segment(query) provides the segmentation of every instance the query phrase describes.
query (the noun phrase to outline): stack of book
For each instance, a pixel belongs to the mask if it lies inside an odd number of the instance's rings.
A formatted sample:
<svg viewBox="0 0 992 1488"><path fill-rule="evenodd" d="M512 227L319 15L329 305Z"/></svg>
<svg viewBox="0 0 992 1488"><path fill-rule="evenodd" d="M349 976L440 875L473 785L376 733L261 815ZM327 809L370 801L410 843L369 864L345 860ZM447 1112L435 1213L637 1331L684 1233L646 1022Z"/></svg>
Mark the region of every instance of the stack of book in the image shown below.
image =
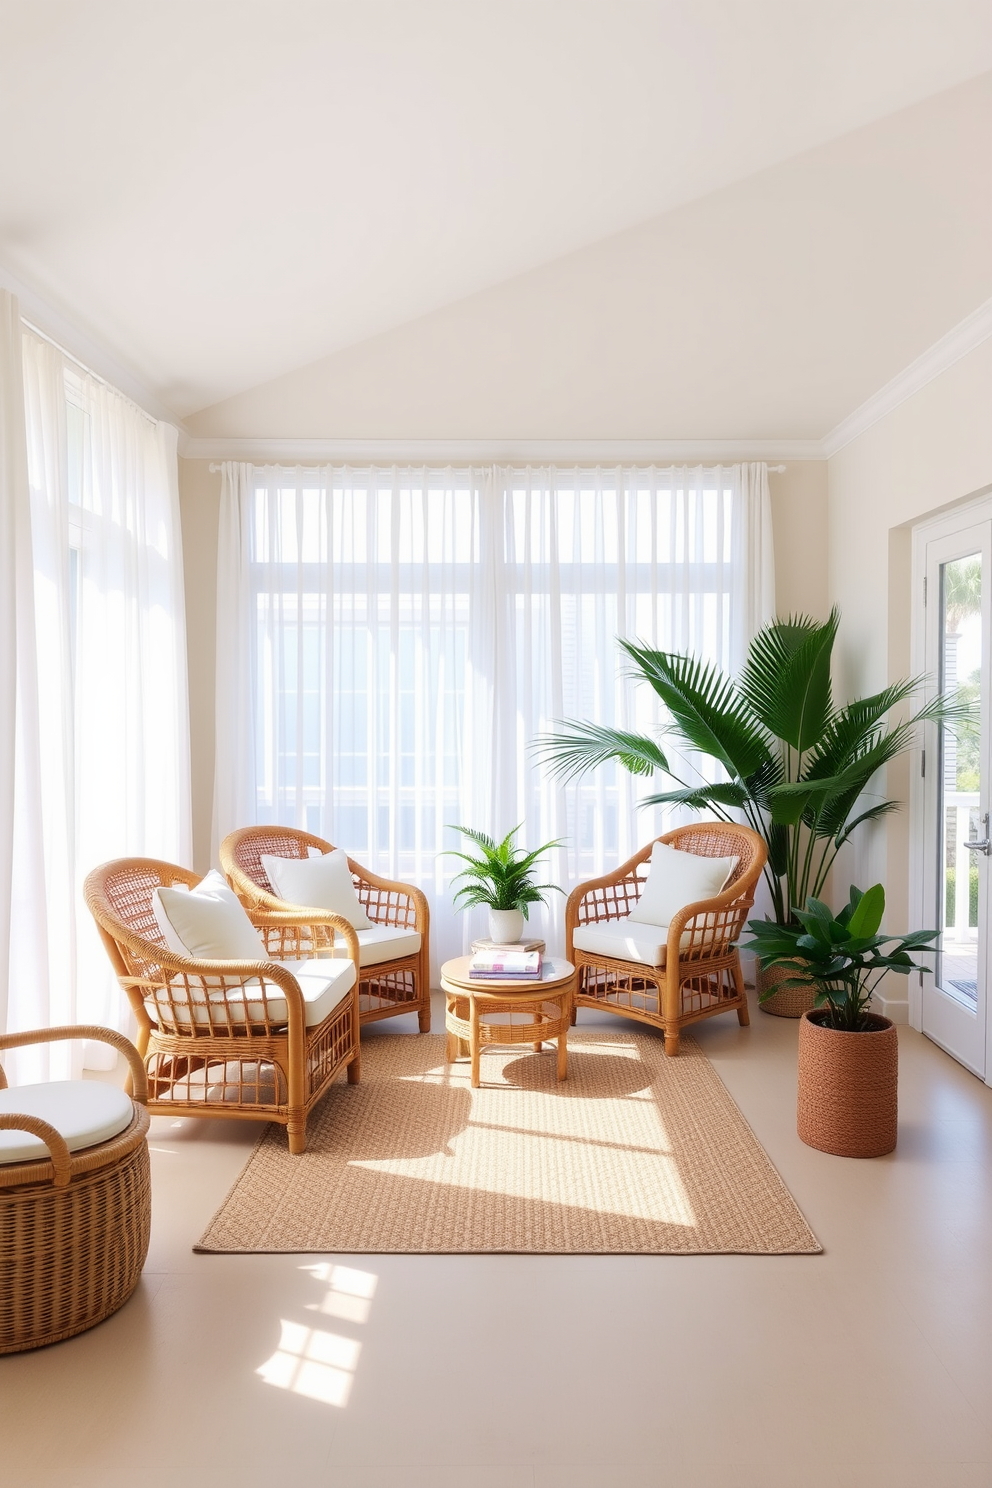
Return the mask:
<svg viewBox="0 0 992 1488"><path fill-rule="evenodd" d="M540 950L505 949L498 946L491 946L476 951L471 960L469 970L470 977L489 980L510 981L537 980L542 975L542 954Z"/></svg>

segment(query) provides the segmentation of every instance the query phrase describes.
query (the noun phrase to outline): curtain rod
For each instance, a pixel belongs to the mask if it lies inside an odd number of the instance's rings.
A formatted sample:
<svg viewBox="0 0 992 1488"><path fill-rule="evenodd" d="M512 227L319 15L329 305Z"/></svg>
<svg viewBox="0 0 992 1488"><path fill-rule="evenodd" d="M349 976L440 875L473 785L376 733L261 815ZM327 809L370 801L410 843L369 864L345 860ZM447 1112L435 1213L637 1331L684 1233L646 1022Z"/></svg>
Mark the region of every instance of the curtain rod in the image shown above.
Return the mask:
<svg viewBox="0 0 992 1488"><path fill-rule="evenodd" d="M52 336L26 317L21 316L22 326L53 347L64 357L89 377L122 399L154 426L160 422L150 414L119 388L95 371Z"/></svg>
<svg viewBox="0 0 992 1488"><path fill-rule="evenodd" d="M785 464L779 464L777 465L768 465L767 470L769 474L785 473L789 467ZM215 462L210 462L208 469L211 474L222 472L222 465ZM319 462L323 464L329 462Z"/></svg>

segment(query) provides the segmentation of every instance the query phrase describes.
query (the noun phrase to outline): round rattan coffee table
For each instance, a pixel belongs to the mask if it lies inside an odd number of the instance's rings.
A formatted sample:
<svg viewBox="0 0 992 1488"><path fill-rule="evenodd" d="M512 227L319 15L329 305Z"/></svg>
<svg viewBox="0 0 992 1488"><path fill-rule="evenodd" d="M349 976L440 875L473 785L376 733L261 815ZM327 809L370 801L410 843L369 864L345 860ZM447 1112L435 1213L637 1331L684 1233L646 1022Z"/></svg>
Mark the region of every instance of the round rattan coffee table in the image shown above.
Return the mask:
<svg viewBox="0 0 992 1488"><path fill-rule="evenodd" d="M441 969L441 988L446 997L447 1062L463 1057L471 1058L471 1087L480 1087L480 1058L483 1047L527 1044L539 1052L544 1042L557 1039L557 1077L560 1082L567 1077L567 1038L576 987L575 967L561 958L544 957L542 979L522 981L490 980L469 977L471 957L462 957L446 962Z"/></svg>

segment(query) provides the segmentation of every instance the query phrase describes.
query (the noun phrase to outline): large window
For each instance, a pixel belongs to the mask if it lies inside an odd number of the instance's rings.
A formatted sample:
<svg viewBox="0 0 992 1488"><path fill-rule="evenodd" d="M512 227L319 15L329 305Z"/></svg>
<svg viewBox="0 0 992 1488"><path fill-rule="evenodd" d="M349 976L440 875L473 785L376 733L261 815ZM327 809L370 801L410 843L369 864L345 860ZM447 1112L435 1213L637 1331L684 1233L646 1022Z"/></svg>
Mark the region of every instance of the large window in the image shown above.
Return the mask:
<svg viewBox="0 0 992 1488"><path fill-rule="evenodd" d="M455 922L445 888L457 864L437 855L457 843L451 824L471 825L500 834L522 821L524 842L564 838L549 864L550 876L563 886L613 865L668 823L655 809L637 809L646 787L609 766L565 790L538 766L530 749L534 737L562 718L589 718L627 728L653 728L660 722L651 692L632 687L615 640L625 635L665 649L689 649L731 670L749 639L741 497L736 470L548 470L499 468L432 470L229 468L226 475L246 526L253 758L250 804L256 818L304 827L347 849L375 869L420 883L432 895L439 955L454 954L482 921ZM558 905L538 922L551 935L561 921Z"/></svg>

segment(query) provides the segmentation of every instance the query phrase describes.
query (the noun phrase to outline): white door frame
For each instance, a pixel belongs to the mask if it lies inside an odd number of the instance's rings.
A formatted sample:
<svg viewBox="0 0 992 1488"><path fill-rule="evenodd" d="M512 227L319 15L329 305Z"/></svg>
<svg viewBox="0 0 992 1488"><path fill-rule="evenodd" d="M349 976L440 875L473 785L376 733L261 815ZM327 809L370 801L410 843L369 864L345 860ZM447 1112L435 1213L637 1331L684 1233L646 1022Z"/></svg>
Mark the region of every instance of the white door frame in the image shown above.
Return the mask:
<svg viewBox="0 0 992 1488"><path fill-rule="evenodd" d="M988 488L975 496L912 528L912 588L911 670L914 677L926 672L926 639L927 597L937 601L935 596L925 596L926 550L928 544L944 537L951 537L964 526L992 520L992 488ZM924 901L924 883L926 855L926 787L921 767L912 770L910 788L910 851L909 912L911 928L923 928L928 913ZM922 976L910 975L908 989L909 1023L914 1028L922 1032L923 1018ZM986 1041L985 1084L992 1086L992 1018L986 1017ZM927 725L924 746L931 761L936 762L934 725ZM992 980L990 976L986 995L992 1005Z"/></svg>

